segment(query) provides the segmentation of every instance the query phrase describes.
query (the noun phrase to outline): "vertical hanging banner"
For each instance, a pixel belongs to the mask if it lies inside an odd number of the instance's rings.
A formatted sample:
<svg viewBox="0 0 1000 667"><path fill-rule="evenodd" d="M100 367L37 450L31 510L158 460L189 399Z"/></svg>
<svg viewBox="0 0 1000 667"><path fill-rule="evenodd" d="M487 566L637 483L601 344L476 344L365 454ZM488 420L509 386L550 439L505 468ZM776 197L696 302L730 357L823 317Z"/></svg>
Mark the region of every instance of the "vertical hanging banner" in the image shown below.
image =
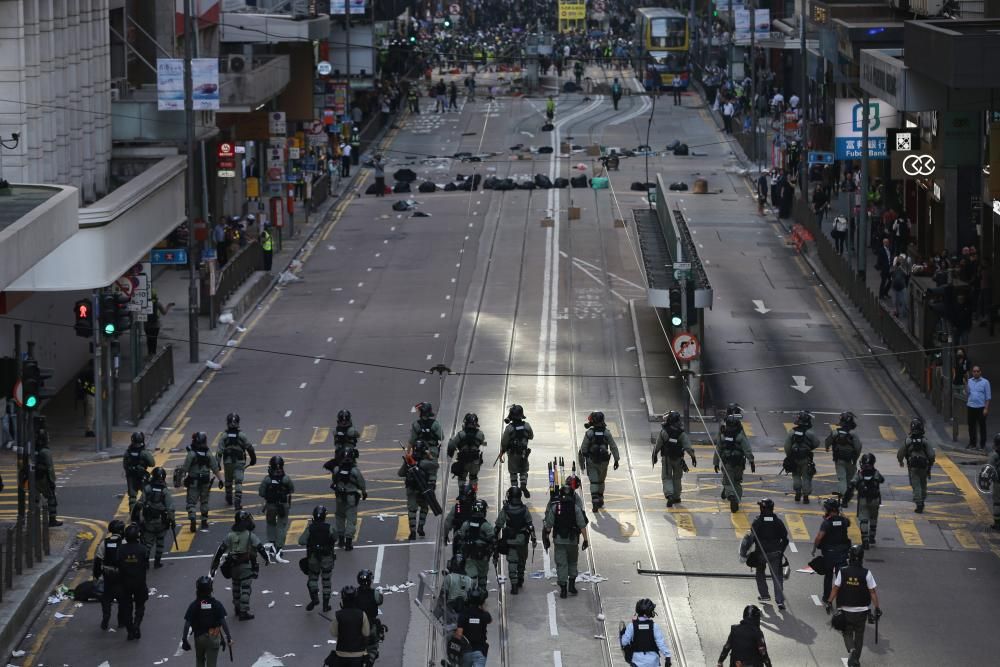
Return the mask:
<svg viewBox="0 0 1000 667"><path fill-rule="evenodd" d="M184 110L184 61L180 59L157 59L157 100L158 110ZM219 110L219 80L218 59L212 58L192 59L193 110Z"/></svg>

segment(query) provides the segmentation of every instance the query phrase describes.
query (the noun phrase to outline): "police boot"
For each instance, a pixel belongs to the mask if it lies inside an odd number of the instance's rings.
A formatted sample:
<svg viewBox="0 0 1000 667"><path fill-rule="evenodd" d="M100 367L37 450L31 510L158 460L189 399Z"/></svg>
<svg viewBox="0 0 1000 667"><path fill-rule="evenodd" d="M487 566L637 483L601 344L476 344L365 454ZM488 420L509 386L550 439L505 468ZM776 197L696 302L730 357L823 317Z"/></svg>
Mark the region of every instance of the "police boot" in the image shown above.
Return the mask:
<svg viewBox="0 0 1000 667"><path fill-rule="evenodd" d="M559 584L560 590L560 598L564 599L567 598L567 585L565 584Z"/></svg>
<svg viewBox="0 0 1000 667"><path fill-rule="evenodd" d="M924 509L924 502L920 502L916 504L915 512L918 513L923 513Z"/></svg>
<svg viewBox="0 0 1000 667"><path fill-rule="evenodd" d="M862 549L867 551L870 547L870 542L868 536L862 536Z"/></svg>
<svg viewBox="0 0 1000 667"><path fill-rule="evenodd" d="M519 585L517 581L512 580L511 585L511 594L513 595L517 595L519 590Z"/></svg>
<svg viewBox="0 0 1000 667"><path fill-rule="evenodd" d="M231 493L227 492L225 496L225 501L227 505L233 505L233 497Z"/></svg>
<svg viewBox="0 0 1000 667"><path fill-rule="evenodd" d="M412 529L409 534L408 540L410 541L414 541L415 540L417 535L416 534Z"/></svg>
<svg viewBox="0 0 1000 667"><path fill-rule="evenodd" d="M340 536L338 539L337 545L340 549L345 547L345 540L344 536Z"/></svg>
<svg viewBox="0 0 1000 667"><path fill-rule="evenodd" d="M312 594L309 603L306 607L307 611L312 611L319 603L319 599L316 594Z"/></svg>
<svg viewBox="0 0 1000 667"><path fill-rule="evenodd" d="M795 491L795 496L794 498L795 502L799 502L801 500L802 496L801 491L796 490L798 491Z"/></svg>
<svg viewBox="0 0 1000 667"><path fill-rule="evenodd" d="M426 537L425 532L423 528L418 528L417 535L420 537Z"/></svg>
<svg viewBox="0 0 1000 667"><path fill-rule="evenodd" d="M136 638L135 633L134 626L130 625L129 625L127 629L127 640L131 641L132 640Z"/></svg>
<svg viewBox="0 0 1000 667"><path fill-rule="evenodd" d="M352 539L352 537L346 537L345 540L345 545L344 547L345 551L349 551L353 550Z"/></svg>
<svg viewBox="0 0 1000 667"><path fill-rule="evenodd" d="M247 611L248 612L242 612L238 614L237 618L241 621L245 621L254 619L255 617L253 614Z"/></svg>
<svg viewBox="0 0 1000 667"><path fill-rule="evenodd" d="M668 497L667 500L667 508L672 507L675 503L674 499L672 497Z"/></svg>
<svg viewBox="0 0 1000 667"><path fill-rule="evenodd" d="M525 485L520 486L521 491L524 498L530 498L531 495L525 483Z"/></svg>
<svg viewBox="0 0 1000 667"><path fill-rule="evenodd" d="M575 579L570 579L568 583L568 590L571 595L577 595L578 593L577 589L575 585Z"/></svg>
<svg viewBox="0 0 1000 667"><path fill-rule="evenodd" d="M737 498L735 495L731 495L729 499L730 503L730 508L732 513L735 513L739 511L739 503Z"/></svg>
<svg viewBox="0 0 1000 667"><path fill-rule="evenodd" d="M110 619L110 614L106 615L103 615L101 621L100 626L102 630L108 630Z"/></svg>
<svg viewBox="0 0 1000 667"><path fill-rule="evenodd" d="M323 604L322 609L325 613L331 611L330 598L329 594L323 597Z"/></svg>
<svg viewBox="0 0 1000 667"><path fill-rule="evenodd" d="M810 504L810 502L809 495L805 494L803 494L803 501L802 499L803 504Z"/></svg>
<svg viewBox="0 0 1000 667"><path fill-rule="evenodd" d="M160 554L155 557L153 568L154 566L154 569L159 569L163 567Z"/></svg>
<svg viewBox="0 0 1000 667"><path fill-rule="evenodd" d="M193 533L197 532L197 521L195 518L191 518L190 521L190 532Z"/></svg>
<svg viewBox="0 0 1000 667"><path fill-rule="evenodd" d="M63 522L58 520L55 514L51 514L49 518L48 527L58 527L63 525Z"/></svg>

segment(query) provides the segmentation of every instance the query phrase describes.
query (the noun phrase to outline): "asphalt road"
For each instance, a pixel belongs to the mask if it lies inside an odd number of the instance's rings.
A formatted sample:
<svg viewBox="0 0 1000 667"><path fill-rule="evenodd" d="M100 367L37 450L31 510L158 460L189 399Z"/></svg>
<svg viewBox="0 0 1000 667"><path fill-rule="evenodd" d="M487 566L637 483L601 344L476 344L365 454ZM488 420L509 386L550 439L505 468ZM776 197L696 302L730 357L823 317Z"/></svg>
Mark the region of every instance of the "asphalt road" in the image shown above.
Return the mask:
<svg viewBox="0 0 1000 667"><path fill-rule="evenodd" d="M425 665L441 658L442 642L419 608L422 574L432 579L450 549L440 546L440 520L430 519L427 540L409 543L397 440L405 440L417 401L432 400L448 436L466 411L478 413L489 443L483 458L494 460L507 404L521 403L534 429L530 505L538 528L547 497L546 460L562 456L569 471L589 411L603 410L622 451L622 468L609 474L606 509L591 518L591 548L581 556L580 569L600 577L580 584L580 597L559 601L551 564L539 546L525 591L516 597L491 589L491 665L623 664L616 640L618 620L629 618L638 597L654 599L681 665L713 664L727 631L757 594L752 580L636 576L635 561L677 571L745 572L734 555L756 499L771 496L794 533L793 569L804 566L819 520L819 507L793 504L788 479L777 475L786 425L800 408L816 411L818 432L846 408L860 414L860 435L889 481L880 527L880 546L869 558L886 607L878 648L869 638L864 664L925 664L989 662L988 634L998 606L991 592L1000 570L981 516L983 507L958 468L943 461L924 515L913 515L906 478L893 461L908 409L878 365L849 359L861 351L851 329L772 224L758 217L742 178L726 170L730 148L690 95L682 109L657 102L649 142L657 148L680 136L701 156L650 158L650 173L660 172L668 182L705 176L722 194L674 196L695 233L717 295L705 338L707 414L733 400L745 406L760 474L747 476L744 510L734 515L718 498L718 477L710 469L712 422L691 426L701 466L687 476L683 507L666 509L657 472L649 467L650 433L627 301L644 298L631 229L613 226L646 200L628 184L646 180L642 158L624 160L610 190L529 190L412 194L426 218L395 212L389 205L402 197L349 199L311 243L297 281L267 297L217 371L196 386L156 436L159 461L175 467L192 432L220 433L226 413L238 410L262 460L248 475L245 491L251 511L267 457L280 453L296 486L289 543L293 543L315 504L334 505L322 464L330 455L336 411L349 408L362 435L360 466L369 484L354 552L339 552L334 574L335 591L369 567L388 592L382 613L390 630L379 664ZM459 173L569 175L577 163L594 164L582 151L559 158L559 143L632 147L645 142L651 101L627 96L616 113L607 99L560 96L555 132L541 133L543 99L508 98L466 106L461 113L410 116L386 148L390 172L406 166L440 183ZM143 665L192 661L178 654L183 610L232 518L221 492L212 492L212 525L208 532L184 533L164 569L150 573L151 596L141 643L125 642L124 633L100 633L98 606L50 605L30 630L19 665ZM309 597L292 548L289 564L267 567L253 588L254 621L234 622L236 664L262 666L318 664L330 649L326 620L303 609ZM765 605L765 629L775 664L838 665L846 653L812 596L821 592L820 578L795 572L787 585L788 611ZM62 489L63 511L94 533L119 508L120 466L112 462L77 467ZM489 499L491 520L509 481L504 465L482 472L479 496ZM556 152L513 161L509 147L553 145ZM832 466L820 455L816 497L832 489ZM443 505L452 503L456 485L439 476ZM440 362L454 373L443 380L425 371ZM476 163L449 158L459 151L483 156ZM805 375L808 393L793 389L792 375ZM230 608L229 593L218 577L216 594ZM579 220L567 220L568 207L581 208ZM753 300L763 300L770 313L755 312ZM651 336L642 345L663 346L663 337Z"/></svg>

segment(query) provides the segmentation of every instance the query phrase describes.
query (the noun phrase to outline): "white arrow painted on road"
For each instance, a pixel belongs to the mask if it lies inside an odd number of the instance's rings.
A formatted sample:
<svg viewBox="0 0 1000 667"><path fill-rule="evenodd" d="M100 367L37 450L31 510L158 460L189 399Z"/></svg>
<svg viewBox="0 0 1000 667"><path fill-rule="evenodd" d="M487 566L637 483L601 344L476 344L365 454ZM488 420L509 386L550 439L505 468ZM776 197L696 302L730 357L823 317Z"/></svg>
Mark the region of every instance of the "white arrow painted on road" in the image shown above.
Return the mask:
<svg viewBox="0 0 1000 667"><path fill-rule="evenodd" d="M755 305L755 311L761 314L767 314L771 309L764 307L764 300L752 300Z"/></svg>
<svg viewBox="0 0 1000 667"><path fill-rule="evenodd" d="M806 379L805 376L792 376L794 384L790 387L804 394L808 393L813 387L805 384Z"/></svg>

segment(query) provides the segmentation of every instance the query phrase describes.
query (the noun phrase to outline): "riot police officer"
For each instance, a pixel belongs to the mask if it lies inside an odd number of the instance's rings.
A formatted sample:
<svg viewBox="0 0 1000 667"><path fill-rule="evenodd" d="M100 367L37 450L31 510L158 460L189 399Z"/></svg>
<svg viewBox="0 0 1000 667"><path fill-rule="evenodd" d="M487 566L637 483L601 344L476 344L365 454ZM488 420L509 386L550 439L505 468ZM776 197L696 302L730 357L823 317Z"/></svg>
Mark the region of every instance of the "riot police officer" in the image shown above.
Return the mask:
<svg viewBox="0 0 1000 667"><path fill-rule="evenodd" d="M653 451L652 462L655 468L659 457L663 456L663 462L661 470L661 478L663 493L669 507L681 503L682 483L682 476L688 469L683 457L686 452L691 459L691 464L696 467L696 457L688 437L681 424L681 415L675 411L670 411L664 416L659 434Z"/></svg>
<svg viewBox="0 0 1000 667"><path fill-rule="evenodd" d="M356 586L350 585L340 589L341 609L337 611L331 625L330 634L336 641L336 647L328 657L324 664L339 667L362 667L371 635L371 628L366 614L358 607Z"/></svg>
<svg viewBox="0 0 1000 667"><path fill-rule="evenodd" d="M909 434L897 451L897 457L900 467L903 467L905 459L913 494L913 501L916 505L915 512L923 513L927 490L927 483L931 476L931 470L935 460L935 450L931 443L926 440L923 419L916 417L911 421Z"/></svg>
<svg viewBox="0 0 1000 667"><path fill-rule="evenodd" d="M862 540L862 548L867 549L874 546L876 541L877 524L881 499L880 485L885 482L884 476L875 468L876 457L870 452L862 455L860 467L850 482L844 497L845 505L856 491L858 497L857 514Z"/></svg>
<svg viewBox="0 0 1000 667"><path fill-rule="evenodd" d="M458 479L460 484L464 485L467 478L474 486L478 484L478 473L483 462L481 449L486 446L485 436L479 425L478 416L474 413L467 413L463 419L463 430L453 435L448 444L447 451L449 459L457 455L456 462L451 466L451 471Z"/></svg>
<svg viewBox="0 0 1000 667"><path fill-rule="evenodd" d="M145 604L148 599L148 590L145 577L149 566L149 552L141 541L141 530L139 525L132 523L124 531L125 544L119 547L119 581L121 596L119 603L120 610L119 617L124 616L128 630L128 640L141 639L140 627L144 616Z"/></svg>
<svg viewBox="0 0 1000 667"><path fill-rule="evenodd" d="M465 574L465 557L459 553L453 555L448 563L442 585L439 603L442 607L440 615L446 628L453 628L457 620L457 616L464 608L467 602L469 593L474 590L476 585L473 579Z"/></svg>
<svg viewBox="0 0 1000 667"><path fill-rule="evenodd" d="M365 480L356 464L355 457L356 449L346 450L339 464L334 468L332 488L336 491L336 507L335 511L338 546L348 551L353 550L353 540L356 529L357 509L360 500L367 500L367 493Z"/></svg>
<svg viewBox="0 0 1000 667"><path fill-rule="evenodd" d="M319 603L319 582L322 577L323 612L331 611L330 600L332 592L332 573L336 559L335 552L335 536L331 527L327 521L327 507L320 505L313 508L311 522L299 537L298 544L306 547L306 556L300 563L300 567L304 567L307 578L307 587L310 597L310 602L305 608L311 612Z"/></svg>
<svg viewBox="0 0 1000 667"><path fill-rule="evenodd" d="M118 519L114 519L108 525L107 534L96 550L93 565L93 577L96 581L103 577L103 591L100 598L102 613L101 630L107 630L110 622L112 601L122 598L119 573L120 555L124 542L125 523ZM118 628L127 625L127 620L124 613L124 608L119 603L118 612Z"/></svg>
<svg viewBox="0 0 1000 667"><path fill-rule="evenodd" d="M592 508L595 513L604 505L604 490L609 460L614 459L613 467L616 471L619 467L619 451L612 435L608 430L603 412L597 411L590 414L587 424L585 424L586 432L579 451L579 461L581 469L586 472L590 481L592 500Z"/></svg>
<svg viewBox="0 0 1000 667"><path fill-rule="evenodd" d="M352 420L352 415L349 410L343 409L338 412L336 427L334 433L334 445L335 449L334 460L338 461L347 450L356 450L357 444L360 438L360 434L353 425Z"/></svg>
<svg viewBox="0 0 1000 667"><path fill-rule="evenodd" d="M419 414L418 419L411 424L411 430L409 440L410 447L414 446L419 439L425 442L434 459L438 460L441 444L444 439L443 429L436 419L432 404L428 402L420 402L417 407Z"/></svg>
<svg viewBox="0 0 1000 667"><path fill-rule="evenodd" d="M530 425L525 419L523 407L515 404L510 406L505 422L506 426L501 437L499 462L503 462L505 454L509 457L507 462L512 486L520 486L524 498L530 498L530 493L527 487L530 449L527 444L533 439L533 431Z"/></svg>
<svg viewBox="0 0 1000 667"><path fill-rule="evenodd" d="M567 591L574 595L578 594L575 583L578 572L579 546L579 537L583 536L582 549L586 550L589 546L587 527L588 520L582 508L576 503L572 489L565 485L561 488L559 499L549 504L546 510L543 526L543 546L546 551L551 547L550 534L554 533L555 559L561 598L567 598Z"/></svg>
<svg viewBox="0 0 1000 667"><path fill-rule="evenodd" d="M158 569L162 567L161 559L165 549L165 535L175 524L175 513L172 495L167 488L165 468L160 467L154 467L149 481L144 487L137 515L141 522L143 542L149 552L154 555L154 568Z"/></svg>
<svg viewBox="0 0 1000 667"><path fill-rule="evenodd" d="M457 540L458 531L471 514L476 501L476 490L472 483L460 486L456 501L446 516L445 522L446 528L446 544L448 537L450 531L452 539ZM453 553L460 553L460 544L456 540L454 544Z"/></svg>
<svg viewBox="0 0 1000 667"><path fill-rule="evenodd" d="M49 439L46 428L36 430L34 459L36 483L39 495L46 499L49 518L48 523L50 527L57 527L64 524L57 519L58 505L56 493L56 477L52 455L49 446Z"/></svg>
<svg viewBox="0 0 1000 667"><path fill-rule="evenodd" d="M858 460L861 455L862 444L858 436L852 431L857 427L855 416L852 412L846 411L841 414L836 430L830 433L825 440L825 450L829 452L832 447L833 459L837 476L837 495L841 496L843 507L847 506L846 500L844 500L848 485L856 470Z"/></svg>
<svg viewBox="0 0 1000 667"><path fill-rule="evenodd" d="M816 471L813 459L813 452L819 445L817 438L810 430L813 424L811 414L805 411L799 411L792 429L785 439L784 446L785 460L783 464L784 469L792 474L796 502L802 501L805 505L810 503L809 496L812 492L812 480Z"/></svg>
<svg viewBox="0 0 1000 667"><path fill-rule="evenodd" d="M471 514L459 529L456 538L456 544L461 544L462 552L465 558L466 574L475 580L479 588L485 592L490 559L495 549L495 530L486 517L488 509L486 501L478 499L473 506Z"/></svg>
<svg viewBox="0 0 1000 667"><path fill-rule="evenodd" d="M738 624L732 626L726 643L723 648L718 660L718 667L722 667L727 657L731 660L730 665L739 665L743 667L770 667L771 663L768 653L764 636L760 628L761 610L755 605L749 605L744 608L742 621Z"/></svg>
<svg viewBox="0 0 1000 667"><path fill-rule="evenodd" d="M764 498L758 502L760 513L753 523L751 533L758 546L759 552L755 566L755 576L759 594L758 598L761 602L770 600L766 578L767 574L770 573L775 593L775 600L780 610L785 608L785 598L783 590L783 556L789 542L787 529L781 519L774 514L774 503L772 499Z"/></svg>
<svg viewBox="0 0 1000 667"><path fill-rule="evenodd" d="M218 548L211 565L212 577L220 565L223 555L227 556L226 562L222 563L223 575L231 579L234 610L236 611L238 620L250 620L255 617L250 611L250 600L252 592L252 581L258 577L259 566L256 556L260 555L265 566L269 565L268 555L259 539L254 533L254 524L252 516L244 509L235 513L233 526Z"/></svg>
<svg viewBox="0 0 1000 667"><path fill-rule="evenodd" d="M191 645L188 640L188 633L193 634L195 640L196 664L210 667L216 665L218 653L222 644L222 637L224 632L227 645L231 648L233 643L231 633L226 620L227 613L222 603L213 597L213 579L208 576L200 576L196 582L196 599L187 607L182 635L182 650L191 651Z"/></svg>
<svg viewBox="0 0 1000 667"><path fill-rule="evenodd" d="M851 545L848 532L851 520L841 514L839 501L834 498L829 498L823 501L824 519L814 541L812 553L814 557L817 549L821 550L825 563L825 569L822 600L828 600L835 570L847 563L848 551Z"/></svg>
<svg viewBox="0 0 1000 667"><path fill-rule="evenodd" d="M142 489L148 478L148 469L155 466L155 460L152 454L145 447L145 434L137 431L131 435L130 443L123 455L123 467L126 479L129 512L133 511L138 493Z"/></svg>
<svg viewBox="0 0 1000 667"><path fill-rule="evenodd" d="M256 464L257 457L254 447L246 436L240 429L240 416L236 413L229 413L226 418L226 430L221 436L217 445L217 458L224 472L225 488L225 498L227 505L233 505L235 510L242 510L242 490L246 468Z"/></svg>
<svg viewBox="0 0 1000 667"><path fill-rule="evenodd" d="M716 473L720 473L720 464L725 469L721 479L722 485L721 498L729 500L732 513L739 511L739 503L743 496L742 481L746 465L749 463L752 472L756 472L754 456L748 440L744 434L740 420L734 415L728 415L720 432L718 447L713 455L713 468Z"/></svg>
<svg viewBox="0 0 1000 667"><path fill-rule="evenodd" d="M221 475L218 460L210 455L208 445L207 434L203 432L192 433L192 440L184 462L180 469L186 474L185 485L187 486L186 507L192 533L197 531L196 512L200 504L201 518L201 528L207 530L208 526L209 503L212 475L216 478L220 489L224 488L224 482Z"/></svg>
<svg viewBox="0 0 1000 667"><path fill-rule="evenodd" d="M267 475L263 479L260 485L259 494L265 501L266 537L273 551L274 560L278 562L287 563L282 554L288 529L288 520L294 487L292 480L284 471L284 462L283 457L276 455L270 458Z"/></svg>
<svg viewBox="0 0 1000 667"><path fill-rule="evenodd" d="M994 436L993 443L994 450L989 454L987 461L987 465L991 466L993 471L990 482L990 489L992 497L992 513L994 521L991 527L992 530L1000 530L1000 484L998 484L997 473L1000 473L1000 432Z"/></svg>
<svg viewBox="0 0 1000 667"><path fill-rule="evenodd" d="M410 531L408 539L413 542L417 536L424 537L425 533L424 529L429 509L424 490L429 489L433 492L436 485L436 479L438 464L433 458L428 446L423 440L417 440L411 450L409 458L404 457L404 461L398 472L398 476L405 479L408 521ZM417 468L409 475L408 470L413 467Z"/></svg>
<svg viewBox="0 0 1000 667"><path fill-rule="evenodd" d="M377 660L379 653L379 646L388 628L380 621L379 610L384 601L383 592L373 589L374 575L371 570L365 569L360 571L357 576L357 606L365 613L371 630L367 652L368 664L372 664Z"/></svg>
<svg viewBox="0 0 1000 667"><path fill-rule="evenodd" d="M532 518L522 499L520 488L512 486L508 490L506 500L495 522L496 539L497 546L495 558L505 554L508 565L508 574L511 584L511 594L516 595L524 583L524 573L527 560L529 538L533 548L536 543L535 531Z"/></svg>

